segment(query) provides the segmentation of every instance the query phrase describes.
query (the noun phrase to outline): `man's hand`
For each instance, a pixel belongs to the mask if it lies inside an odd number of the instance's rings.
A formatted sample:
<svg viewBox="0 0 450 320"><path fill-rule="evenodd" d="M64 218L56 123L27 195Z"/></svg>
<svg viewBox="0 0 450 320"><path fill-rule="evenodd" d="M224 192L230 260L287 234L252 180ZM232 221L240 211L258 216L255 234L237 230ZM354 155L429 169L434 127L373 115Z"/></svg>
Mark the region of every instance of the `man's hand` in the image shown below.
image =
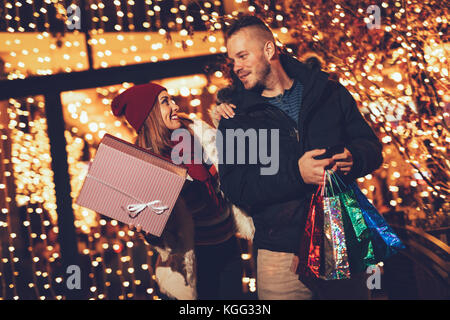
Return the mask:
<svg viewBox="0 0 450 320"><path fill-rule="evenodd" d="M215 119L213 120L219 121L221 117L223 117L227 119L232 118L234 117L235 113L233 109L237 108L236 107L235 105L231 104L221 103L223 104L217 105L212 109L211 114L211 116Z"/></svg>
<svg viewBox="0 0 450 320"><path fill-rule="evenodd" d="M336 162L334 162L333 158L318 160L314 159L314 157L324 154L326 151L326 149L315 149L305 153L298 161L299 170L302 177L305 183L309 184L322 185L323 183L323 177L325 168L332 166Z"/></svg>
<svg viewBox="0 0 450 320"><path fill-rule="evenodd" d="M335 163L332 169L334 171L339 171L346 175L349 173L353 165L353 160L352 155L349 150L345 148L343 153L337 154L335 154L332 158L335 162Z"/></svg>

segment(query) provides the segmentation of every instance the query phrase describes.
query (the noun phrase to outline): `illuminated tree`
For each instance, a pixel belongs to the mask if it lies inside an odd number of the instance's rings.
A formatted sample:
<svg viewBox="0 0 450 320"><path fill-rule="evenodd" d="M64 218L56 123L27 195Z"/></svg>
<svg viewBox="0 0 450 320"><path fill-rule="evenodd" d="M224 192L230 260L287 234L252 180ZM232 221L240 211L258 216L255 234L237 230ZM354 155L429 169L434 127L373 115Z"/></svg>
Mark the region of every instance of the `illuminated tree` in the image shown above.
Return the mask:
<svg viewBox="0 0 450 320"><path fill-rule="evenodd" d="M384 166L361 181L364 190L382 211L394 210L405 211L411 223L426 228L448 225L449 204L447 200L450 189L447 145L450 140L448 129L448 77L448 1L383 1L374 6L373 1L294 1L287 0L276 2L277 13L268 9L271 1L255 1L255 12L269 24L278 23L287 28L295 44L293 52L302 60L313 53L323 62L322 69L331 73L351 92L366 118L384 144Z"/></svg>

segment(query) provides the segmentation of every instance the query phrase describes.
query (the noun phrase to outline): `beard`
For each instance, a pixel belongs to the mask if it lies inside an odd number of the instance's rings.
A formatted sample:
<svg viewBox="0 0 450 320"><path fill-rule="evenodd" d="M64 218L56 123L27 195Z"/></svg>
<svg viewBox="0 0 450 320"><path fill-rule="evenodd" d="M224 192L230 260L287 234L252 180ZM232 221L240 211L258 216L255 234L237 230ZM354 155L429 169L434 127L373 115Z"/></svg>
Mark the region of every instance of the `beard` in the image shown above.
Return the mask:
<svg viewBox="0 0 450 320"><path fill-rule="evenodd" d="M271 71L271 66L267 61L263 60L261 68L258 69L255 74L256 80L253 85L247 88L246 89L259 92L265 91L263 90L266 89L266 80Z"/></svg>

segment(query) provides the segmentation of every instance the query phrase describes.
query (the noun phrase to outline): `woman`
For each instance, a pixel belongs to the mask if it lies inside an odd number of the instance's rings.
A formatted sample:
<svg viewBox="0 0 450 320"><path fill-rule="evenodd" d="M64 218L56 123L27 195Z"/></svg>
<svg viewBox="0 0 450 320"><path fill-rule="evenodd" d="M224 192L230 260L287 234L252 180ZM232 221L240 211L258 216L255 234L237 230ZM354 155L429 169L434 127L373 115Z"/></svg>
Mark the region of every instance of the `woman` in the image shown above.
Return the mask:
<svg viewBox="0 0 450 320"><path fill-rule="evenodd" d="M193 161L198 155L192 153L188 158L192 160L182 164L187 168L188 178L161 237L157 238L146 235L146 240L152 244L160 254L155 271L156 279L162 292L177 299L217 299L221 298L236 299L241 291L240 257L236 239L232 211L239 214L238 210L224 199L218 187L218 177L215 165L208 166L205 161L201 162ZM169 159L176 142L171 141L172 131L185 127L191 132L191 145L204 143L201 135L194 135L198 128L207 125L184 118L178 113L179 108L170 96L165 88L152 83L132 87L117 96L112 103L112 111L115 116L124 115L137 134L137 145ZM252 233L252 225L247 226L247 233ZM224 279L225 275L234 271L234 275ZM209 146L203 146L210 149L213 141L209 141ZM226 295L223 291L235 293Z"/></svg>

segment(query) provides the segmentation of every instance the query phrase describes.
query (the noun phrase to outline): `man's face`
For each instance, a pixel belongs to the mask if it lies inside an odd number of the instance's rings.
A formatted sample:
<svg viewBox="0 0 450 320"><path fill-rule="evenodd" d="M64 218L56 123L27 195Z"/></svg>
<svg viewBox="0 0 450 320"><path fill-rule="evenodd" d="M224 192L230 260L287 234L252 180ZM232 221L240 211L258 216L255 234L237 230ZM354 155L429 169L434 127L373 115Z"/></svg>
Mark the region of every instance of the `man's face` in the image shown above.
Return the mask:
<svg viewBox="0 0 450 320"><path fill-rule="evenodd" d="M233 61L233 70L247 90L253 89L256 87L265 87L265 81L267 76L270 72L270 65L264 56L263 43L256 38L257 33L248 28L245 28L240 30L229 38L227 44L228 57Z"/></svg>

